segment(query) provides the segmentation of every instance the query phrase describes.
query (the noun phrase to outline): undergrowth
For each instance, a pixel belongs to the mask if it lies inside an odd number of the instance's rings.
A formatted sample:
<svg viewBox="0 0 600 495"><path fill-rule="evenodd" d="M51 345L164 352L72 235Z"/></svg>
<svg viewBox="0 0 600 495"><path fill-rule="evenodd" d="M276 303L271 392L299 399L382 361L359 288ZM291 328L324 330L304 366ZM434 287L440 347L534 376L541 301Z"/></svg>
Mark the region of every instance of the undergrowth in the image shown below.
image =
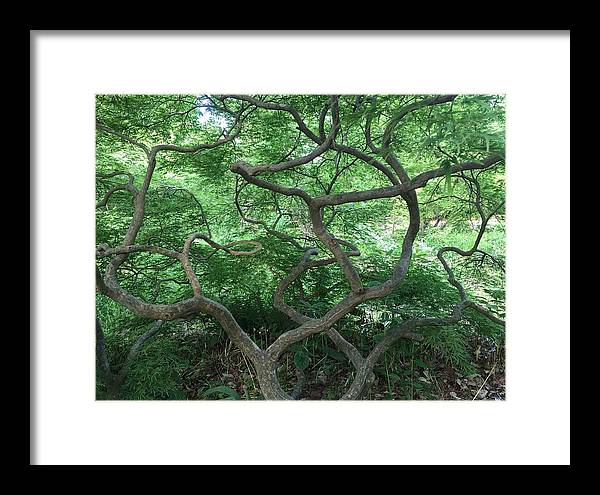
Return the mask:
<svg viewBox="0 0 600 495"><path fill-rule="evenodd" d="M252 366L227 338L216 322L201 316L192 320L167 322L158 335L144 346L131 367L122 389L123 398L133 400L262 399ZM463 320L458 325L425 328L423 342L401 340L390 349L374 369L376 383L365 399L440 399L444 394L440 386L441 375L451 370L459 376L478 376L477 360L483 355L501 356L504 346L504 330L476 312L465 311ZM433 316L449 312L457 300L457 294L445 279L444 272L431 262L432 246L422 244L415 252L408 275L400 287L388 297L363 304L340 322L338 330L366 355L387 330L407 318ZM351 382L354 371L344 354L340 353L326 335L315 335L293 346L283 355L278 372L282 385L290 392L295 382L294 361L305 369L307 384L301 399L337 399ZM269 295L266 291L247 298L232 297L223 301L260 347L264 348L293 325L288 318L272 308ZM104 327L107 352L114 370L122 364L135 339L149 328L150 321L135 316L118 304L98 295L98 315ZM496 310L503 312L503 280L496 274L489 276L487 286L493 275L499 288L496 294L479 290L477 279L466 266L462 274L466 278L468 291L488 305L496 305ZM324 297L301 300L301 311L316 316L343 294L345 287L333 287ZM363 265L369 275L366 285L388 278L390 264L376 261L384 257L371 256ZM325 272L308 276L303 291L310 292L313 288L330 284L336 275ZM104 399L106 393L102 374L97 375L97 399Z"/></svg>

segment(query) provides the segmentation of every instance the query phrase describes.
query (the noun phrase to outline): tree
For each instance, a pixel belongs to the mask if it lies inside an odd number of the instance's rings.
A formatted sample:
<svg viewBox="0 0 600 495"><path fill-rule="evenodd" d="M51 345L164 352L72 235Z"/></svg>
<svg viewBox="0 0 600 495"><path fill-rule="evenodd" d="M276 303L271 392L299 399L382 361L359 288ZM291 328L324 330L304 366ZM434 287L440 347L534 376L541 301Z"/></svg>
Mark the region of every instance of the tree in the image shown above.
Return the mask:
<svg viewBox="0 0 600 495"><path fill-rule="evenodd" d="M342 399L359 399L373 382L373 368L388 349L401 339L422 340L422 329L451 325L463 319L465 311L474 311L503 326L503 318L471 297L454 272L450 256L488 261L503 269L502 261L479 247L490 220L503 211L503 186L496 181L504 162L503 99L496 96L418 95L246 96L246 95L99 97L97 113L98 147L118 147L125 160L138 160L140 155L146 164L141 184L126 170L113 170L115 154L99 155L99 181L126 177L127 181L111 185L101 196L96 208L104 210L115 193L125 191L132 196L131 218L120 241L112 228L108 241L97 245L97 291L140 316L162 322L206 315L215 319L253 365L265 399L298 399L303 383L302 355L296 355L297 385L290 394L283 389L276 374L281 358L293 345L317 334L326 334L356 370ZM433 183L427 203L430 212L441 205L445 211L460 211L479 226L475 240L468 250L446 245L435 254L459 298L447 314L408 317L388 327L366 356L338 328L343 318L370 301L379 300L395 292L407 275L422 222L418 191ZM268 345L261 349L226 306L205 293L195 265L208 262L219 251L236 257L250 257L284 245L297 252L295 265L282 277L273 294L273 306L295 323ZM148 197L159 158L163 169L186 169L190 177L203 173L216 181L236 182L230 199L241 222L263 233L263 238L216 241L210 231L211 220L202 207L203 201L185 188L179 193L191 196L200 208L200 227L179 240L158 236L172 244L136 243L146 218ZM336 224L342 208L384 200L401 201L408 224L399 247L399 255L387 279L366 284L355 260L360 259L361 250L354 239L342 238L347 223ZM192 294L169 303L155 303L138 296L122 284L118 276L133 253L148 253L169 259L170 264L180 265ZM339 266L341 278L339 284L346 292L335 304L311 315L286 299L286 294L296 287L302 297L302 278L320 267ZM201 250L195 243L204 242L211 250ZM174 188L167 185L159 186L174 195ZM244 199L250 188L253 194L251 202ZM174 144L149 144L166 139ZM266 247L266 238L277 242ZM448 217L442 208L435 213Z"/></svg>

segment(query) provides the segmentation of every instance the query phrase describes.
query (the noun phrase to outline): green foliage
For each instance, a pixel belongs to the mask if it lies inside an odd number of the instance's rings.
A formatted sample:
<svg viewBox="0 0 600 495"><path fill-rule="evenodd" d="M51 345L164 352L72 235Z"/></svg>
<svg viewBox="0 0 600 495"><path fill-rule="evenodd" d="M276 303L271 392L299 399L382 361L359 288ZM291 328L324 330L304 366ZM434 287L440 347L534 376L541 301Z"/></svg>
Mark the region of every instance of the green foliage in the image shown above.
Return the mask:
<svg viewBox="0 0 600 495"><path fill-rule="evenodd" d="M440 356L446 363L457 369L466 375L472 374L474 370L472 359L467 350L465 342L468 334L470 330L469 326L455 325L440 328L426 334L423 344L425 348Z"/></svg>
<svg viewBox="0 0 600 495"><path fill-rule="evenodd" d="M311 361L309 356L303 352L299 351L297 351L294 356L294 360L295 366L299 369L303 371L304 370L308 367Z"/></svg>
<svg viewBox="0 0 600 495"><path fill-rule="evenodd" d="M240 394L231 388L226 386L221 385L221 386L212 387L203 393L203 397L208 398L213 397L217 397L221 399L228 400L235 400L240 398Z"/></svg>
<svg viewBox="0 0 600 495"><path fill-rule="evenodd" d="M308 212L297 197L276 196L258 187L243 187L227 167L240 159L252 164L276 163L293 150L292 158L313 150L315 144L300 133L289 114L258 109L250 114L234 143L193 154L160 154L147 198L145 218L136 242L180 250L187 235L201 231L221 243L242 239L258 240L264 248L253 257L230 256L220 251L205 259L213 251L202 240L192 244L191 261L205 294L228 307L242 327L264 348L283 332L295 326L288 317L273 309L272 298L278 283L299 261L303 252L269 232L265 226L292 237L303 247L316 247L322 259L328 251L310 232ZM468 185L451 172L451 165L504 150L504 97L497 95L461 95L451 104L421 109L407 115L394 132L390 147L412 177L426 170L442 168L445 173L417 192L423 218L407 276L400 287L386 298L366 302L342 319L337 329L366 355L388 330L408 318L446 315L459 299L435 255L443 245L469 249L477 234L477 213L468 202L455 200L471 195ZM200 106L207 95L98 95L96 103L98 121L145 144L169 143L186 146L216 140L230 116L214 114ZM206 354L223 348L227 340L217 324L202 317L188 322L173 322L138 353L122 389L126 399L186 399L191 393L182 386L182 375L198 366ZM400 340L374 372L387 384L387 398L400 397L409 399L434 394L430 384L414 379L415 370L434 370L431 363L437 359L466 375L473 371L468 342L475 336L490 338L500 347L504 345L504 330L474 311L466 311L460 324L427 330L423 344ZM403 235L409 224L404 202L399 198L347 204L323 211L333 236L356 243L362 256L353 260L367 287L387 280L400 256ZM315 196L387 186L389 182L377 169L347 155L330 150L303 167L278 173L274 181L282 185L300 187ZM152 303L169 304L193 295L180 263L153 253L130 254L119 273L120 284L134 295ZM388 118L397 114L400 108L428 95L345 95L340 98L340 117L343 133L339 140L364 148L364 118L370 115L374 137L382 135ZM308 316L320 317L347 294L348 286L337 263L308 271L286 291L285 300ZM465 261L456 255L447 257L470 297L500 315L505 312L504 273L488 258ZM106 348L112 365L119 368L136 338L149 328L150 321L139 318L106 297L97 296L97 312L106 333ZM347 376L353 373L347 359L325 335L316 335L294 346L286 359L309 374L325 369L331 376ZM101 131L97 135L97 172L106 173L117 171L132 173L139 189L147 168L142 150ZM106 207L96 209L96 244L120 245L133 213L131 193L120 190L111 196ZM320 109L330 97L322 95L270 95L267 99L295 105L309 127L317 131ZM486 212L504 201L504 163L500 163L478 177ZM500 207L479 246L503 264L505 248L504 209ZM224 382L214 383L194 397L209 399L247 399ZM109 189L126 181L122 176L97 179L97 202ZM242 221L234 203L237 190L243 214L265 224ZM98 398L106 393L102 376L98 376ZM98 267L105 270L108 260L98 259ZM329 115L325 122L325 133L332 127Z"/></svg>

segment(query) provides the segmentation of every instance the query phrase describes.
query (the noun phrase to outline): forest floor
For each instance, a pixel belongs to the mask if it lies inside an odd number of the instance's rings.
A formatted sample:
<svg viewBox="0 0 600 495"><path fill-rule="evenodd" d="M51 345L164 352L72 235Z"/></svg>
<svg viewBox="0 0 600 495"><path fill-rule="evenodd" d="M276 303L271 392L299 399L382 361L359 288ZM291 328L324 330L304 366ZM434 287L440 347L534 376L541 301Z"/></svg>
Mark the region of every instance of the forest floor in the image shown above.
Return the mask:
<svg viewBox="0 0 600 495"><path fill-rule="evenodd" d="M474 337L468 344L468 350L471 356L474 373L465 375L439 358L429 358L426 368L417 365L409 358L391 368L386 365L376 368L375 382L365 399L376 400L505 400L505 372L504 351L499 351L484 338ZM254 371L239 350L229 343L219 343L199 362L185 370L180 377L188 400L223 399L263 400ZM339 398L350 383L351 371L347 363L341 363L325 356L305 371L306 381L300 400L334 400ZM289 392L295 383L295 373L290 359L283 363L279 374L282 387Z"/></svg>

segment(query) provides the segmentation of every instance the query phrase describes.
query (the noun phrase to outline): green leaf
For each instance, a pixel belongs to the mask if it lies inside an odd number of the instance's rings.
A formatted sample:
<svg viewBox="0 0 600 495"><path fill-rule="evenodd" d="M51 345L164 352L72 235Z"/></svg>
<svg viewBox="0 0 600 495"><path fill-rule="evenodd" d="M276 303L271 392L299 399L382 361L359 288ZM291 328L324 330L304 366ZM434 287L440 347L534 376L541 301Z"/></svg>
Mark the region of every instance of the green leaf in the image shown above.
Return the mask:
<svg viewBox="0 0 600 495"><path fill-rule="evenodd" d="M442 162L441 167L443 169L445 176L445 186L446 194L451 195L452 193L452 162L447 159Z"/></svg>
<svg viewBox="0 0 600 495"><path fill-rule="evenodd" d="M177 389L170 391L168 394L169 399L172 400L186 400L187 398L186 394L183 391Z"/></svg>
<svg viewBox="0 0 600 495"><path fill-rule="evenodd" d="M296 352L294 358L294 362L296 367L302 371L306 369L309 365L311 360L310 360L309 356L302 352Z"/></svg>
<svg viewBox="0 0 600 495"><path fill-rule="evenodd" d="M377 375L381 377L387 377L387 372L385 368L381 367L375 367L373 370L373 372Z"/></svg>
<svg viewBox="0 0 600 495"><path fill-rule="evenodd" d="M325 349L325 354L339 361L346 361L346 356L342 353L328 347L328 348Z"/></svg>
<svg viewBox="0 0 600 495"><path fill-rule="evenodd" d="M402 379L398 374L391 372L388 375L391 385L397 382L402 380Z"/></svg>
<svg viewBox="0 0 600 495"><path fill-rule="evenodd" d="M392 314L388 312L382 312L379 318L380 321L383 322L388 322L392 320Z"/></svg>
<svg viewBox="0 0 600 495"><path fill-rule="evenodd" d="M227 386L223 385L219 386L213 387L205 391L202 395L204 397L214 396L218 396L227 400L237 400L240 396L238 392Z"/></svg>

